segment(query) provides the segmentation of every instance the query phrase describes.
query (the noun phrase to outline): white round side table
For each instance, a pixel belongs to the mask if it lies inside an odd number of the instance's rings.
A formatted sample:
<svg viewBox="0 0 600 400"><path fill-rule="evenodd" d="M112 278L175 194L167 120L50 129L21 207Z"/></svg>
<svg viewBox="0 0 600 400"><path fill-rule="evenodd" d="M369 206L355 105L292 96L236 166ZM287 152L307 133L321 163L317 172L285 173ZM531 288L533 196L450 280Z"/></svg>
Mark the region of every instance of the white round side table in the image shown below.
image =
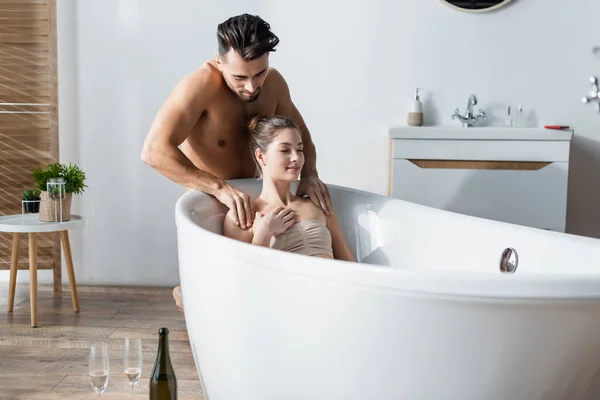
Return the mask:
<svg viewBox="0 0 600 400"><path fill-rule="evenodd" d="M73 214L68 221L60 222L41 222L38 214L16 214L14 215L0 216L0 232L13 233L10 274L8 306L9 313L13 311L18 265L20 238L20 233L27 233L29 240L29 259L31 314L31 327L37 327L37 269L37 233L60 232L61 239L67 270L74 312L79 312L79 305L71 251L68 230L82 227L84 223L83 217Z"/></svg>

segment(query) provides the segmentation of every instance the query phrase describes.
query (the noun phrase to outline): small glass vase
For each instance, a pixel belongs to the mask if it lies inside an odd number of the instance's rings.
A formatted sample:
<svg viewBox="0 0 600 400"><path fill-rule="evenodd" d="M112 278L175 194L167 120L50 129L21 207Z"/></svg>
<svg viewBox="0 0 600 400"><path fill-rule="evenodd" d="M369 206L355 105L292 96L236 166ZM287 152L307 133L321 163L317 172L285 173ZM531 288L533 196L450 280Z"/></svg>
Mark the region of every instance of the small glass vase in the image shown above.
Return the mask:
<svg viewBox="0 0 600 400"><path fill-rule="evenodd" d="M50 178L47 182L47 189L48 195L50 200L54 202L54 221L59 222L63 222L63 206L67 206L63 204L67 196L66 191L66 183L63 177L57 178Z"/></svg>
<svg viewBox="0 0 600 400"><path fill-rule="evenodd" d="M47 182L47 189L50 199L55 200L64 200L66 196L66 183L64 178L50 178Z"/></svg>

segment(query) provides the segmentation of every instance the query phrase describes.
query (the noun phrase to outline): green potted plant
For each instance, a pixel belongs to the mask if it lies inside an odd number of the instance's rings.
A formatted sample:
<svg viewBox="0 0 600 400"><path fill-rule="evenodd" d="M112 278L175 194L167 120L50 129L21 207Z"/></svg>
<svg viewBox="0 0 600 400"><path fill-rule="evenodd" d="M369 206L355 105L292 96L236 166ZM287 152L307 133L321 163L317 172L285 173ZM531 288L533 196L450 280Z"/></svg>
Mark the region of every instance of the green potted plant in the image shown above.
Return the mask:
<svg viewBox="0 0 600 400"><path fill-rule="evenodd" d="M24 200L23 204L25 213L38 213L40 205L40 197L41 191L36 189L28 189L23 192L23 200Z"/></svg>
<svg viewBox="0 0 600 400"><path fill-rule="evenodd" d="M82 194L87 186L85 183L86 177L85 172L80 169L77 165L69 164L68 166L60 163L49 164L45 169L39 168L33 171L32 174L37 187L41 192L40 201L40 221L45 222L66 221L70 219L71 204L72 194ZM64 184L57 184L53 182L64 182ZM51 193L48 192L49 186Z"/></svg>

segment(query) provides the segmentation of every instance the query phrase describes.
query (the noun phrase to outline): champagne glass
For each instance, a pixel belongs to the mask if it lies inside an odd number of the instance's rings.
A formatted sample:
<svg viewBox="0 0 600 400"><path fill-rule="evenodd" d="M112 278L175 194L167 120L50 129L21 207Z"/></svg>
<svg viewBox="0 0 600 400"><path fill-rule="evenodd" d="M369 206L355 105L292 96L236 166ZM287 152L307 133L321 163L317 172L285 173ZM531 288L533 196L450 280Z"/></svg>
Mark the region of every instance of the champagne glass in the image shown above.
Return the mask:
<svg viewBox="0 0 600 400"><path fill-rule="evenodd" d="M124 343L124 354L123 358L124 362L124 372L128 379L131 386L131 390L132 398L134 395L135 387L141 375L142 371L143 356L141 339L125 338Z"/></svg>
<svg viewBox="0 0 600 400"><path fill-rule="evenodd" d="M89 359L89 372L92 388L97 393L99 398L106 389L108 384L109 376L109 368L108 345L103 341L94 341L91 345Z"/></svg>

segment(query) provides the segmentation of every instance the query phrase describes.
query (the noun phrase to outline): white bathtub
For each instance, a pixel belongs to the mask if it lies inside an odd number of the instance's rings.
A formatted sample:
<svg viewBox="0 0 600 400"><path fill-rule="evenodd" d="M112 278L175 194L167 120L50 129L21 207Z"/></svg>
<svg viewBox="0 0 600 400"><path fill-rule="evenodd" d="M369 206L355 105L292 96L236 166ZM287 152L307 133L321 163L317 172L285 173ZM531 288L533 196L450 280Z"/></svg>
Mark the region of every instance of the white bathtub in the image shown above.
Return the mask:
<svg viewBox="0 0 600 400"><path fill-rule="evenodd" d="M220 235L226 209L210 196L195 191L184 194L176 205L179 264L186 323L195 360L208 400L269 399L350 399L571 400L600 398L600 240L539 230L460 215L347 188L330 186L333 203L349 242L361 263L351 263L293 254L238 242ZM498 267L502 251L510 246L518 252L519 264L515 273L501 273ZM260 180L239 180L231 183L255 197L260 193Z"/></svg>

